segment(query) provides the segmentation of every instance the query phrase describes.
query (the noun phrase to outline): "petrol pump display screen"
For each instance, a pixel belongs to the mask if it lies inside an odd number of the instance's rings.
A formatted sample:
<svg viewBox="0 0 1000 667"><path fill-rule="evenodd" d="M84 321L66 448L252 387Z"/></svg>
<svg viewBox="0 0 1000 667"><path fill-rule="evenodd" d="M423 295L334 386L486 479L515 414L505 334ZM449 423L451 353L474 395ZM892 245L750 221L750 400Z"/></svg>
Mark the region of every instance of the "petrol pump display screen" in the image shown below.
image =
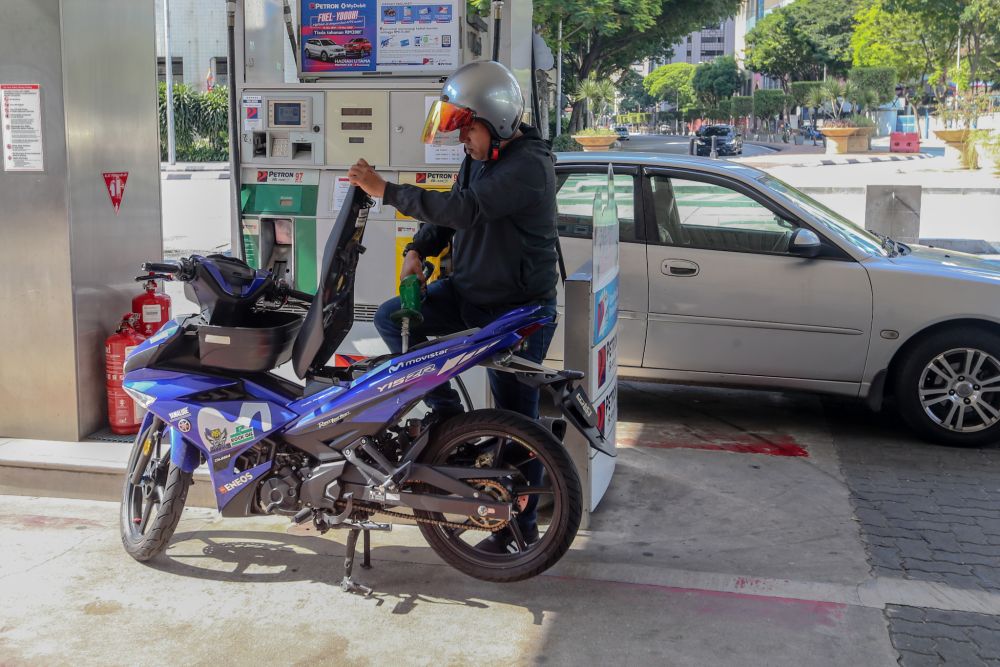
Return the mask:
<svg viewBox="0 0 1000 667"><path fill-rule="evenodd" d="M301 127L303 122L303 104L300 102L272 102L272 112L271 125L275 127Z"/></svg>

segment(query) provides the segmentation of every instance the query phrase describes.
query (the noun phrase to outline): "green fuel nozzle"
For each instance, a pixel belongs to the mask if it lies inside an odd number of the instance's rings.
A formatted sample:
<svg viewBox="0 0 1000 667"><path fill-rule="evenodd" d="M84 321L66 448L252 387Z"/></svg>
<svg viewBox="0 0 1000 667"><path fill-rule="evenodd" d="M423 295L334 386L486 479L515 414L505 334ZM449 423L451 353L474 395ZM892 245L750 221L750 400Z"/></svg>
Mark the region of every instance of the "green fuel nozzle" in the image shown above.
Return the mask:
<svg viewBox="0 0 1000 667"><path fill-rule="evenodd" d="M417 275L411 274L402 279L399 286L400 309L390 314L390 319L394 322L400 324L403 343L402 352L407 352L409 345L409 334L410 324L419 325L424 321L420 309L422 294L422 282Z"/></svg>

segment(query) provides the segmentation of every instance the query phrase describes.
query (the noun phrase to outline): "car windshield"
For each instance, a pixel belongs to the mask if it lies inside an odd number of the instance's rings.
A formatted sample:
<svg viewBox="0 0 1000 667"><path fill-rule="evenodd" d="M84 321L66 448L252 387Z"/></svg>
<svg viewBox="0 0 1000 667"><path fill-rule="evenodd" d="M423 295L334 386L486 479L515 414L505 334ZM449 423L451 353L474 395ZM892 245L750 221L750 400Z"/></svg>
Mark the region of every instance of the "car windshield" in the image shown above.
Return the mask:
<svg viewBox="0 0 1000 667"><path fill-rule="evenodd" d="M888 256L888 252L884 247L881 239L822 204L780 180L769 175L765 175L760 178L761 183L772 190L781 194L793 201L800 207L821 221L830 232L834 233L854 246L868 253L883 256Z"/></svg>
<svg viewBox="0 0 1000 667"><path fill-rule="evenodd" d="M731 133L730 128L724 127L706 127L701 130L702 136L725 136Z"/></svg>
<svg viewBox="0 0 1000 667"><path fill-rule="evenodd" d="M336 44L331 40L322 40L321 43L325 46L332 46Z"/></svg>

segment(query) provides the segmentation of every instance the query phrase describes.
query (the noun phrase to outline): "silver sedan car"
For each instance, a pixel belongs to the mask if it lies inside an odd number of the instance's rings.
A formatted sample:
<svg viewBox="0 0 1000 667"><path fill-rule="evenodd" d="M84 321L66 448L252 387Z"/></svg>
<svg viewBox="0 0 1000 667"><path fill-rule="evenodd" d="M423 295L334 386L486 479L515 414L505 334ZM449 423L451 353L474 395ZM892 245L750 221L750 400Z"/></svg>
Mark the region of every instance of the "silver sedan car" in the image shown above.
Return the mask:
<svg viewBox="0 0 1000 667"><path fill-rule="evenodd" d="M680 383L800 390L858 397L877 410L890 395L906 423L925 438L951 445L977 445L1000 440L1000 267L967 254L901 243L873 234L763 171L735 163L691 157L626 153L560 153L557 162L559 232L570 272L589 258L594 192L607 182L608 163L613 165L620 229L621 282L618 359L620 376Z"/></svg>

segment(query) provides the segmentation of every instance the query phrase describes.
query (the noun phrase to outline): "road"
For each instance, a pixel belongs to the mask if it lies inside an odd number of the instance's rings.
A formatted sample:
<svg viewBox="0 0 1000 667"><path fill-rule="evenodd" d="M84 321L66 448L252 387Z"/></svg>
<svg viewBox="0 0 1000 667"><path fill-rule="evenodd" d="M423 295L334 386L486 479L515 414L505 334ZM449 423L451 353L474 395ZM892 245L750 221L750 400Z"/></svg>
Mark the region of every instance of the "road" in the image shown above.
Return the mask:
<svg viewBox="0 0 1000 667"><path fill-rule="evenodd" d="M628 141L621 142L622 146L618 150L624 151L651 152L674 154L687 154L690 140L688 137L668 135L632 135ZM743 155L747 157L772 153L772 150L755 144L745 143Z"/></svg>

